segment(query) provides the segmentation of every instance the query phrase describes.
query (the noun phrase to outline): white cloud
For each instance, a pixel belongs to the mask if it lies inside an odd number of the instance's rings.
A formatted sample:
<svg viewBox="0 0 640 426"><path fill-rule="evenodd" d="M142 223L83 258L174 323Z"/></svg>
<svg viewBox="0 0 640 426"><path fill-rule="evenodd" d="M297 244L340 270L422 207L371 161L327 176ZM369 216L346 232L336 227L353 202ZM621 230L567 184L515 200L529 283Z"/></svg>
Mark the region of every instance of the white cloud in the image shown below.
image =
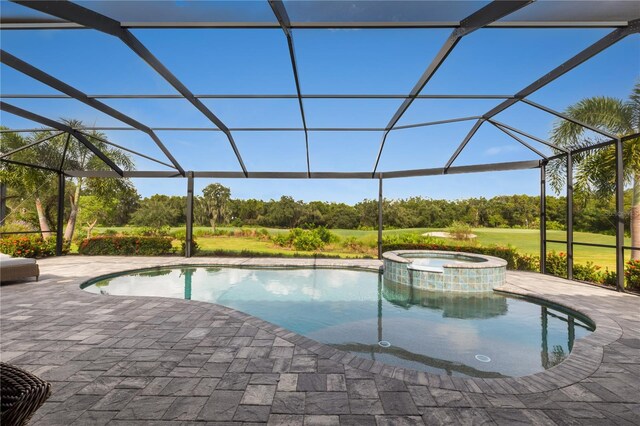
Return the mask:
<svg viewBox="0 0 640 426"><path fill-rule="evenodd" d="M500 154L503 153L513 152L517 150L517 148L513 145L500 145L502 146L497 146L489 148L490 149L485 150L485 155L491 156L495 156Z"/></svg>

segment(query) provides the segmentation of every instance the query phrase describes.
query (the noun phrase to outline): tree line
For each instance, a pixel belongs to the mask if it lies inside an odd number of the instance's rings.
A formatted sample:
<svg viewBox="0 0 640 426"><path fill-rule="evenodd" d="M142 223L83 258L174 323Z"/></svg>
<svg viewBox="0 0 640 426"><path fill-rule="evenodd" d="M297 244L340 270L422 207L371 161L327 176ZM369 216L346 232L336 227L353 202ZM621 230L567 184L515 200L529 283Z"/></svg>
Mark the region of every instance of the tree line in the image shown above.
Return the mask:
<svg viewBox="0 0 640 426"><path fill-rule="evenodd" d="M230 189L217 183L207 185L194 201L194 225L214 227L218 225L287 228L312 228L321 226L332 229L376 229L378 217L378 199L365 199L352 205L346 203L315 201L306 202L287 196L269 200L232 198ZM95 226L111 227L132 226L160 227L165 226L177 227L186 224L186 196L154 195L142 198L133 186L125 180L109 179L88 179L87 182L68 181L65 201L66 223L77 223L80 236L90 235ZM502 195L489 198L482 197L457 200L432 199L421 197L383 200L383 223L385 228L447 228L455 221L466 223L474 227L505 228L539 228L539 197L527 195ZM13 224L23 224L25 229L55 229L57 196L55 190L55 181L51 179L38 194L35 203L26 202L10 187L9 205ZM615 207L613 197L592 197L577 194L574 203L574 229L579 231L613 234L615 227ZM547 196L547 229L564 229L566 221L566 201L565 197ZM625 205L631 205L632 190L625 192ZM76 197L81 184L83 197ZM69 240L74 236L70 234L65 238ZM95 183L103 183L100 188Z"/></svg>
<svg viewBox="0 0 640 426"><path fill-rule="evenodd" d="M223 225L286 228L304 227L309 228L322 226L333 229L371 229L377 227L378 200L366 199L352 205L344 203L316 201L306 202L285 195L276 200L242 199L231 198L229 189L218 184L213 184L205 188L205 193L210 193L213 187L222 188L223 196L215 200L205 194L196 198L194 206L194 223L199 226ZM472 198L460 200L450 200L415 197L383 201L383 221L385 228L419 228L423 227L444 228L449 226L455 221L461 221L476 227L539 228L539 197L526 195L504 195L490 198ZM182 226L186 221L186 196L153 195L139 200L126 223L104 223L104 225L171 226ZM574 226L577 231L613 233L615 207L612 199L587 198L575 200ZM547 196L547 228L563 229L566 222L566 201L564 197ZM630 200L632 194L628 190L626 197ZM212 213L217 208L215 219Z"/></svg>

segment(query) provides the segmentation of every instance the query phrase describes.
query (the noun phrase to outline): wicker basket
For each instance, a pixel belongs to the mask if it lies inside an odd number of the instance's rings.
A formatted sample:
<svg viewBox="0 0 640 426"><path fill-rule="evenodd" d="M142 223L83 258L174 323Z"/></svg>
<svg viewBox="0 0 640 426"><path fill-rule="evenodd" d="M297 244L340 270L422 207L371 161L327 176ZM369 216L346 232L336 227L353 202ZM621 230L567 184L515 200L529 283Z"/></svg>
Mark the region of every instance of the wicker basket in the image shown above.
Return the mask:
<svg viewBox="0 0 640 426"><path fill-rule="evenodd" d="M0 423L4 426L25 425L39 407L44 403L51 393L51 385L30 373L14 366L0 362Z"/></svg>

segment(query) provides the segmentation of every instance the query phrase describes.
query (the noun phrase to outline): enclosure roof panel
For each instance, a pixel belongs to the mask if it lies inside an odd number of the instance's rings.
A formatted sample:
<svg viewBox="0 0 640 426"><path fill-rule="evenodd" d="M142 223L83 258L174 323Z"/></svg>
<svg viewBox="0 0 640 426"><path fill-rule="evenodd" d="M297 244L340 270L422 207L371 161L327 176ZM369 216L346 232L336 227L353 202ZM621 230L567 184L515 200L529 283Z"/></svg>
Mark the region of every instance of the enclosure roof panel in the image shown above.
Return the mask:
<svg viewBox="0 0 640 426"><path fill-rule="evenodd" d="M556 120L567 120L596 133L595 144L616 136L573 120L556 108L578 101L585 93L563 82L576 76L583 87L592 77L608 81L603 95L624 98L637 78L640 22L640 1L497 0L493 1L288 0L128 1L0 1L3 82L0 95L3 126L28 133L25 121L67 132L83 143L82 131L121 132L123 146L135 151L139 141L127 136L134 129L155 146L156 164L170 164L183 177L188 169L216 177L232 173L244 176L372 178L382 177L396 177L529 168L564 150L544 139ZM625 66L615 66L620 77L612 80L607 62L586 76L575 70L618 43L623 49ZM534 101L529 98L550 85L554 92ZM510 115L504 112L524 107L534 113ZM69 129L64 123L69 117L85 123ZM226 155L219 148L226 139Z"/></svg>
<svg viewBox="0 0 640 426"><path fill-rule="evenodd" d="M456 27L469 15L487 5L489 1L466 1L364 0L286 0L282 2L288 13L292 28L361 27ZM279 24L271 9L267 0L205 0L197 1L133 0L129 1L111 0L76 1L75 3L122 23L126 27L200 27L279 28ZM637 1L539 0L527 7L488 25L497 27L508 26L524 26L543 27L551 25L570 26L593 26L612 27L624 25L629 21L640 18L640 5ZM7 29L13 25L42 25L51 24L74 27L79 25L5 0L1 0L1 22Z"/></svg>

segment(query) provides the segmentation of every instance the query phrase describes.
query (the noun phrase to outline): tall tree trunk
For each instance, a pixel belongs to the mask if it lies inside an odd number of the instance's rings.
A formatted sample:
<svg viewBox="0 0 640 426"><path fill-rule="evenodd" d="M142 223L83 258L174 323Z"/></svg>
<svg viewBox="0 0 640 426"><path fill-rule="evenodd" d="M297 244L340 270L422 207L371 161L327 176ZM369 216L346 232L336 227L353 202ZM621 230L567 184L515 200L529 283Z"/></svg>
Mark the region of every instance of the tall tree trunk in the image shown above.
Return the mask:
<svg viewBox="0 0 640 426"><path fill-rule="evenodd" d="M41 200L37 195L35 198L35 204L42 236L45 240L52 236L52 233L47 219L45 215Z"/></svg>
<svg viewBox="0 0 640 426"><path fill-rule="evenodd" d="M79 208L79 199L83 181L82 178L78 178L73 196L70 196L70 202L71 206L70 213L64 235L64 241L71 241L73 237Z"/></svg>
<svg viewBox="0 0 640 426"><path fill-rule="evenodd" d="M636 173L634 177L632 203L630 215L631 237L631 247L640 247L640 173ZM636 260L640 260L640 250L632 250L631 259Z"/></svg>

